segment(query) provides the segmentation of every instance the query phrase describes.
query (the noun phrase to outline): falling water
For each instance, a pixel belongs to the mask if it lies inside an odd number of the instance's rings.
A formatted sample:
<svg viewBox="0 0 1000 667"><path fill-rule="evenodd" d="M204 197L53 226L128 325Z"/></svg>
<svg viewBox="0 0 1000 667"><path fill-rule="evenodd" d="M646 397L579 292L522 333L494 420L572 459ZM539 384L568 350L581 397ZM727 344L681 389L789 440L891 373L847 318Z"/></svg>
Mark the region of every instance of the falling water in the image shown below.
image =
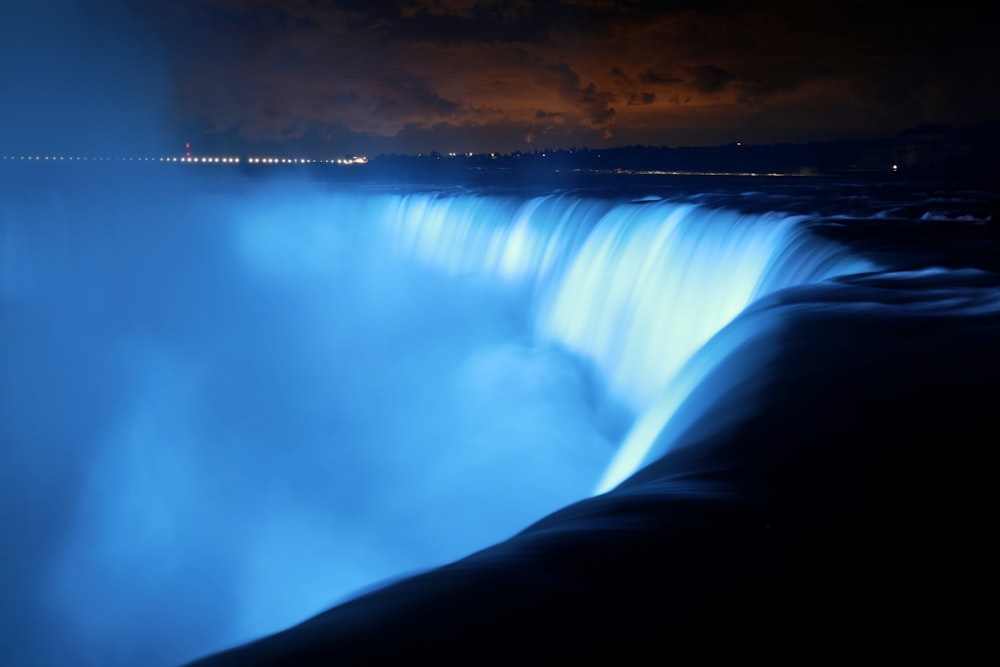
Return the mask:
<svg viewBox="0 0 1000 667"><path fill-rule="evenodd" d="M391 197L386 203L389 214L379 216L402 253L455 274L483 275L527 286L531 303L533 333L541 340L553 341L597 367L606 391L635 415L636 424L606 471L596 490L607 491L635 471L677 406L708 372L733 349L733 343L724 348L685 374L682 388L676 385L679 372L706 343L754 301L781 288L822 281L838 275L871 270L872 264L810 234L801 218L775 213L747 215L731 210L654 199L610 201L560 194L525 199L431 193Z"/></svg>

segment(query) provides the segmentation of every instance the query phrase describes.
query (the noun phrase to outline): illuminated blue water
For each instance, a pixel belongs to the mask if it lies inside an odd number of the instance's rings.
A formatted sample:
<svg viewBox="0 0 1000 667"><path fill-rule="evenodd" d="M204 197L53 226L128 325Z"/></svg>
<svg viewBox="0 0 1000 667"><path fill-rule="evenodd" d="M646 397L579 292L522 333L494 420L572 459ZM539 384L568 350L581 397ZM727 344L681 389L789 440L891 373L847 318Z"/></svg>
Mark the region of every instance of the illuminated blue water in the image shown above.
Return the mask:
<svg viewBox="0 0 1000 667"><path fill-rule="evenodd" d="M549 512L615 485L668 446L670 417L704 379L769 320L739 315L775 290L871 269L873 264L812 233L802 216L768 211L752 213L689 199L454 190L342 189L262 184L210 190L184 183L119 189L103 184L40 187L7 199L0 231L3 362L4 505L7 522L31 534L4 569L11 593L4 613L27 639L10 650L14 662L56 662L72 654L78 664L172 664L294 623L367 585L452 560L508 537ZM45 623L65 628L59 645L37 639ZM745 366L733 361L729 382L739 382Z"/></svg>
<svg viewBox="0 0 1000 667"><path fill-rule="evenodd" d="M680 370L709 340L755 300L782 288L822 281L839 275L873 270L873 264L809 233L799 217L776 213L742 214L736 210L654 199L618 201L590 200L574 195L551 195L523 200L482 196L422 194L388 197L385 203L388 212L376 214L404 256L438 267L452 275L488 276L495 280L525 287L531 315L531 334L536 340L553 342L595 367L604 391L643 425L631 431L602 477L597 491L606 491L636 470L678 404L728 351L705 351L698 370L686 372L682 390L674 386Z"/></svg>

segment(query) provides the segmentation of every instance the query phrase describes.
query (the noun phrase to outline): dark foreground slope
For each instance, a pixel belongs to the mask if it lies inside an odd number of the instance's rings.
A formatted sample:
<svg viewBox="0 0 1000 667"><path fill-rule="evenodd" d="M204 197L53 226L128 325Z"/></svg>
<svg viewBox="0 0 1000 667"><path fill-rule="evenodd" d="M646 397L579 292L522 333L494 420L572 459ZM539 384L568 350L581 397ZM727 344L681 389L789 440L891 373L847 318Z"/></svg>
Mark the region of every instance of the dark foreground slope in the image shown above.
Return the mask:
<svg viewBox="0 0 1000 667"><path fill-rule="evenodd" d="M510 540L445 567L391 585L330 610L284 632L194 663L199 667L286 665L392 664L412 660L451 664L536 663L544 659L626 660L648 655L688 662L723 656L814 662L817 658L934 657L951 660L973 650L985 634L985 621L973 610L990 577L992 472L987 463L997 442L996 381L1000 374L998 283L996 274L959 270L864 278L785 294L769 305L783 322L755 344L781 350L766 372L717 401L674 450L611 493L575 504L546 518ZM755 400L753 415L723 427L733 406Z"/></svg>

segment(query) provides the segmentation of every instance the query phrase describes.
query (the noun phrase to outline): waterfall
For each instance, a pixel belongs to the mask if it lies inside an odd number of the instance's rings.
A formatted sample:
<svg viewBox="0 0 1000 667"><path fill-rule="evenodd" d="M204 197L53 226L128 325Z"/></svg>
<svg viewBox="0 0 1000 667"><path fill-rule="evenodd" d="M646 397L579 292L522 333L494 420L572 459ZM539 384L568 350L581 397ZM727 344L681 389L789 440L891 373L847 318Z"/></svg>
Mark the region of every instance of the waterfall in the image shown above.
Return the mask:
<svg viewBox="0 0 1000 667"><path fill-rule="evenodd" d="M592 364L599 372L609 394L633 413L636 423L596 489L605 492L634 472L678 405L726 353L697 362L699 370L683 373L683 391L677 384L683 368L721 330L756 300L780 289L873 269L871 264L810 233L802 217L771 212L752 214L698 204L655 199L615 201L563 193L522 199L495 195L422 193L387 197L379 219L400 253L455 275L485 276L525 286L529 293L534 334L539 340L555 342ZM731 341L724 346L728 354L739 343Z"/></svg>

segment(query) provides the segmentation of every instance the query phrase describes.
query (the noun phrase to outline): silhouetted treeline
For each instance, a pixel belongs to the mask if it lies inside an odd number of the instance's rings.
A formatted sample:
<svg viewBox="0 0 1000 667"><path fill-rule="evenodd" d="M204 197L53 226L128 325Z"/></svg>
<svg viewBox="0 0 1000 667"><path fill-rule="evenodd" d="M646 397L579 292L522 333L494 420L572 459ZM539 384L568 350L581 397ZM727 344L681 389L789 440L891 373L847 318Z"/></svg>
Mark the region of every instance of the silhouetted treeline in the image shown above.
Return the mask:
<svg viewBox="0 0 1000 667"><path fill-rule="evenodd" d="M471 171L516 173L522 180L556 173L582 171L614 173L619 172L772 173L804 175L882 174L935 177L972 177L997 178L1000 174L1000 122L989 122L966 128L954 128L942 125L924 125L911 128L887 139L749 145L736 143L709 147L676 147L631 145L613 148L540 149L510 153L466 154L445 154L434 152L416 155L389 154L376 156L370 163L374 170L411 174L466 174Z"/></svg>

